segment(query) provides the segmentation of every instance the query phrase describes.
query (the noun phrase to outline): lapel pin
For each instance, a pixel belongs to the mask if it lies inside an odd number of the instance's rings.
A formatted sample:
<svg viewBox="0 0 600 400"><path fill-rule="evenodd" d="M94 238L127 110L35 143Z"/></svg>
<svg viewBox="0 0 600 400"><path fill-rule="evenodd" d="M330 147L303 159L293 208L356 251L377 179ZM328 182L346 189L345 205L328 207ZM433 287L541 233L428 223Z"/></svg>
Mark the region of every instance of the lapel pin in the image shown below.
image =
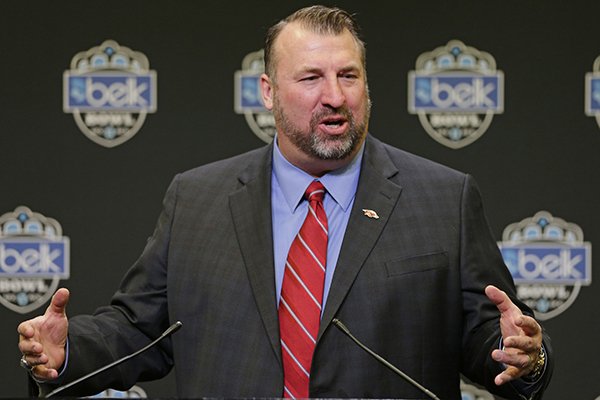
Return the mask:
<svg viewBox="0 0 600 400"><path fill-rule="evenodd" d="M379 217L377 213L373 210L367 209L362 209L363 212L365 216L366 216L373 219L379 219Z"/></svg>

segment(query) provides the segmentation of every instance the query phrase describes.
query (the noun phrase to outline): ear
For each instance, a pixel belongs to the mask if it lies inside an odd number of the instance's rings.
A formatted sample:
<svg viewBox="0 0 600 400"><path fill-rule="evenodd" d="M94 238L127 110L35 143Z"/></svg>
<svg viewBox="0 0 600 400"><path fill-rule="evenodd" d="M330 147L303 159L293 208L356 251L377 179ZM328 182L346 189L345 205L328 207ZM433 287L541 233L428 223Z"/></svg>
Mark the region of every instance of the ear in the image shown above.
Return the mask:
<svg viewBox="0 0 600 400"><path fill-rule="evenodd" d="M267 75L263 73L260 78L260 82L262 97L264 105L268 110L272 110L273 106L273 85L270 79Z"/></svg>

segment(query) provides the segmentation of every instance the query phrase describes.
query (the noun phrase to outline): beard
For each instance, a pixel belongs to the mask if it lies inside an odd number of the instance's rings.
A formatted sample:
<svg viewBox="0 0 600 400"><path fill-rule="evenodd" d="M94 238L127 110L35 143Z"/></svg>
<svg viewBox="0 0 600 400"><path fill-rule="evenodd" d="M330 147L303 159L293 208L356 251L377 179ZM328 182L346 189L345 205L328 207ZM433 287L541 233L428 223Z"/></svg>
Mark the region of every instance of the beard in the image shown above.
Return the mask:
<svg viewBox="0 0 600 400"><path fill-rule="evenodd" d="M338 108L327 107L314 113L311 118L308 131L299 127L290 121L280 103L277 95L274 95L273 113L279 133L286 136L296 147L304 153L317 159L324 160L341 160L355 153L366 134L370 111L371 101L367 98L364 113L365 116L363 121L357 122L349 108L345 105ZM318 129L319 121L328 116L340 116L344 117L348 123L348 131L342 135L336 136L331 136L320 133Z"/></svg>

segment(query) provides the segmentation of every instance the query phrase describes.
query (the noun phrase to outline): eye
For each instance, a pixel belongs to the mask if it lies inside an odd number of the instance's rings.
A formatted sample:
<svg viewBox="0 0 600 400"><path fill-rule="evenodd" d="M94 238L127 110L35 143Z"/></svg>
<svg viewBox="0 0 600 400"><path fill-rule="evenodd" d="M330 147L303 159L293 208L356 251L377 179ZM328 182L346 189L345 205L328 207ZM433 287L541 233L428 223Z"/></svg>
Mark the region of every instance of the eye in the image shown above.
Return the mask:
<svg viewBox="0 0 600 400"><path fill-rule="evenodd" d="M300 81L313 81L319 78L318 77L317 75L308 75L310 76L306 76L300 79Z"/></svg>

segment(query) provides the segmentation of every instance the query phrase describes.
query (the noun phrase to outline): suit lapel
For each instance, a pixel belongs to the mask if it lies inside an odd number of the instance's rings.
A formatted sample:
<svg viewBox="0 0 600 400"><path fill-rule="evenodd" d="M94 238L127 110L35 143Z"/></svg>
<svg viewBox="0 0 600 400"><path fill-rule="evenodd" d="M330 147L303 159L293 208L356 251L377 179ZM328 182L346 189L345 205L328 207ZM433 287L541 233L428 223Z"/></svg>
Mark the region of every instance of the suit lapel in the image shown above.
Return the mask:
<svg viewBox="0 0 600 400"><path fill-rule="evenodd" d="M250 282L261 318L277 359L281 362L281 356L275 287L272 230L271 199L271 172L272 146L268 146L239 177L241 187L230 194L229 199L233 221Z"/></svg>
<svg viewBox="0 0 600 400"><path fill-rule="evenodd" d="M335 271L321 323L319 339L338 310L361 268L364 262L375 245L395 206L402 190L400 186L388 179L397 174L398 170L388 157L381 143L369 136L365 146L365 153L358 188ZM362 209L367 209L375 211L379 217L378 219L366 217Z"/></svg>

